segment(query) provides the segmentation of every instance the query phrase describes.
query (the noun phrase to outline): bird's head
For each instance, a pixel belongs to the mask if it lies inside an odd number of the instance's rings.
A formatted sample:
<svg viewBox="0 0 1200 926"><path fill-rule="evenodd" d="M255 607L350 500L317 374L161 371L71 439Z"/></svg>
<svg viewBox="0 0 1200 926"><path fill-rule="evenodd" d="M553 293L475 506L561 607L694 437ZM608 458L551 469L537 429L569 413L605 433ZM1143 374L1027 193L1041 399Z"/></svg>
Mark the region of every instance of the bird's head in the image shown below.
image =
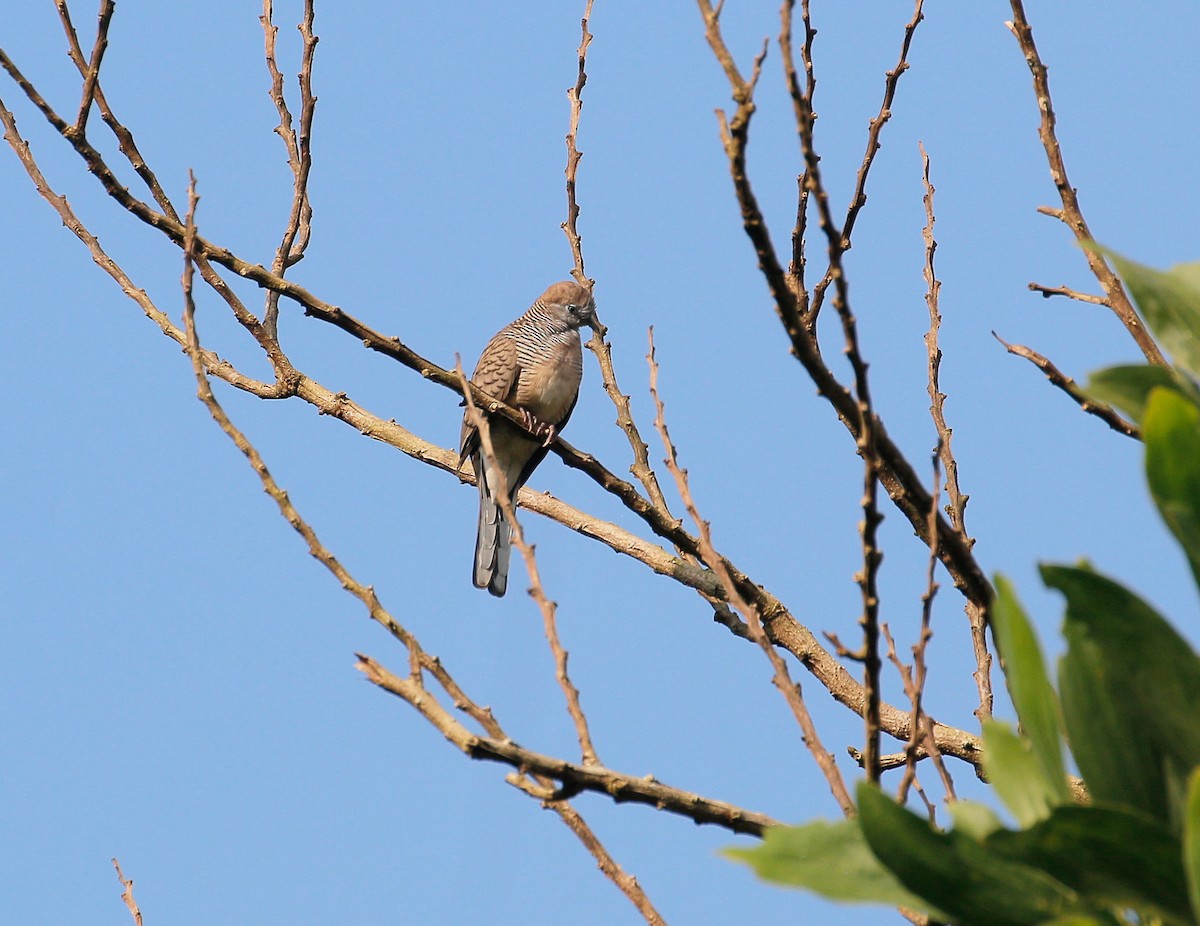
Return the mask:
<svg viewBox="0 0 1200 926"><path fill-rule="evenodd" d="M595 302L590 289L573 281L564 281L552 284L538 300L548 311L561 318L570 329L578 329L585 325L595 325Z"/></svg>

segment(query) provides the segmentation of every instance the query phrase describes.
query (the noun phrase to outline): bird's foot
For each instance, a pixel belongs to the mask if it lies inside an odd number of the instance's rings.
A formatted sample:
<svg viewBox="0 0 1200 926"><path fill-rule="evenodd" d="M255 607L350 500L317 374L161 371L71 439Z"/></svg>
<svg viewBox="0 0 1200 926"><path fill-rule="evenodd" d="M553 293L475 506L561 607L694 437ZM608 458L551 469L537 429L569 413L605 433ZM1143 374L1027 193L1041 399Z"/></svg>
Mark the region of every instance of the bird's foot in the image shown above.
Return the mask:
<svg viewBox="0 0 1200 926"><path fill-rule="evenodd" d="M522 408L521 412L524 426L536 437L544 437L543 447L549 447L557 435L557 430L555 426L541 421L536 418L526 409Z"/></svg>

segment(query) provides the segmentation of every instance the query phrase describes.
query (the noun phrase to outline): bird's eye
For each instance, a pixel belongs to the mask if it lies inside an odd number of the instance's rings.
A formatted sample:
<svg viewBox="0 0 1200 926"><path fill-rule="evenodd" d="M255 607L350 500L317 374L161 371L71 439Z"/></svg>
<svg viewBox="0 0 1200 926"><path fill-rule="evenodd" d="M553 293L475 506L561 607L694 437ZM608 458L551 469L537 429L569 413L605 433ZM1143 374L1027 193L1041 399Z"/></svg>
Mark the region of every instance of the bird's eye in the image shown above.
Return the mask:
<svg viewBox="0 0 1200 926"><path fill-rule="evenodd" d="M572 314L576 314L579 310L579 306L575 304L567 304L566 307L567 311Z"/></svg>

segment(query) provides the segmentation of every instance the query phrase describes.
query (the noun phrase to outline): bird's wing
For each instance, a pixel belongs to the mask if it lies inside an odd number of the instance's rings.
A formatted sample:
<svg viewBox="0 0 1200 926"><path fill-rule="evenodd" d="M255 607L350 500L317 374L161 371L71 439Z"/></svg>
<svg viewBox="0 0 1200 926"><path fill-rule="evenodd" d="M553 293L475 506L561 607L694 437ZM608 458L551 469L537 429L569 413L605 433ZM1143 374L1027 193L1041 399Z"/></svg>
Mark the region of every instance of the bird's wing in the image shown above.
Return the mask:
<svg viewBox="0 0 1200 926"><path fill-rule="evenodd" d="M470 381L487 394L506 403L511 403L519 378L520 370L516 342L507 332L500 332L485 347ZM478 434L465 415L460 440L460 464L478 447Z"/></svg>

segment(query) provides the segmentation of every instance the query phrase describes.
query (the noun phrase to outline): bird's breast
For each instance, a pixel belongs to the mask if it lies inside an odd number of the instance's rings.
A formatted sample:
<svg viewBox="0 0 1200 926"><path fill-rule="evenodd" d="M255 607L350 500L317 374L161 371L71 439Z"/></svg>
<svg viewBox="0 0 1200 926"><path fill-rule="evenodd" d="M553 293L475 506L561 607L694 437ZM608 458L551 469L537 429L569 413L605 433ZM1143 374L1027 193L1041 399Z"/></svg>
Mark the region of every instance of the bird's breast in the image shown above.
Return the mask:
<svg viewBox="0 0 1200 926"><path fill-rule="evenodd" d="M571 408L578 394L582 375L582 358L578 336L572 340L551 345L543 357L539 357L537 362L522 369L516 404L527 409L538 420L551 424L558 424Z"/></svg>

